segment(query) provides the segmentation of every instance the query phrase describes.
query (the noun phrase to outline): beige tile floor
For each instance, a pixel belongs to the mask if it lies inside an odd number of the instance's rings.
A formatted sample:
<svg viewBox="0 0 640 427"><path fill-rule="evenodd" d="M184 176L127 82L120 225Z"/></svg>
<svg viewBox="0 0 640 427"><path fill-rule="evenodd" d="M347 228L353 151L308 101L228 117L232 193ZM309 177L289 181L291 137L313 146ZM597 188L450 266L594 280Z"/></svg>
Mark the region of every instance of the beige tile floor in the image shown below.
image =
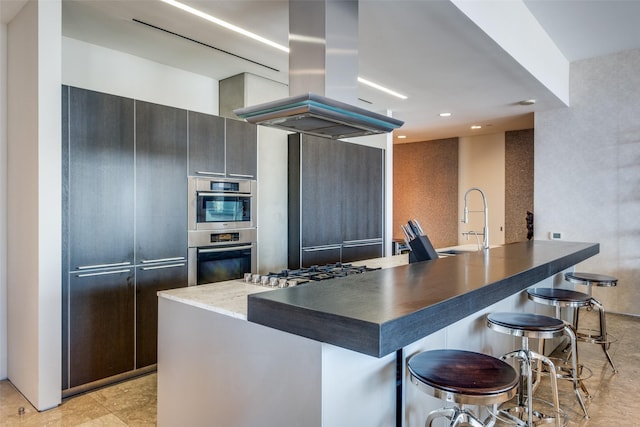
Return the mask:
<svg viewBox="0 0 640 427"><path fill-rule="evenodd" d="M141 377L66 399L56 408L47 411L39 412L7 381L0 382L0 426L26 426L30 427L51 426L128 426L143 427L156 425L156 373ZM20 415L18 410L24 407L24 414Z"/></svg>
<svg viewBox="0 0 640 427"><path fill-rule="evenodd" d="M559 385L561 407L569 414L569 427L604 426L640 426L640 341L640 318L613 314L607 314L609 332L618 339L611 347L610 352L619 370L618 374L613 373L599 346L580 343L580 361L593 370L593 376L585 382L593 398L585 402L590 415L590 420L584 420L570 383L562 381ZM152 374L67 399L59 407L39 413L28 402L8 381L0 381L0 426L134 426L139 427L156 425L156 374ZM546 386L544 382L540 385L539 393L544 395ZM20 407L24 407L24 415L18 413Z"/></svg>

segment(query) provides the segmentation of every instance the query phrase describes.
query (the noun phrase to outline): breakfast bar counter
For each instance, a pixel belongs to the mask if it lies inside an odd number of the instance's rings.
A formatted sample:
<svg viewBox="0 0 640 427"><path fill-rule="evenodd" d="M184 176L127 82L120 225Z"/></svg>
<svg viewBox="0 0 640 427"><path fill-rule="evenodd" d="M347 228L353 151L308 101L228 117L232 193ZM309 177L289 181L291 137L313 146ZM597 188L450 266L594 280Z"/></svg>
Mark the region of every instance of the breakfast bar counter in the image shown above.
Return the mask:
<svg viewBox="0 0 640 427"><path fill-rule="evenodd" d="M541 241L528 241L494 248L484 251L468 252L432 261L416 263L323 282L321 286L301 286L274 292L251 295L248 301L248 320L277 329L377 357L384 356L526 288L598 253L599 244Z"/></svg>
<svg viewBox="0 0 640 427"><path fill-rule="evenodd" d="M419 351L436 348L458 348L498 355L508 351L515 343L513 338L487 332L485 316L487 312L512 310L531 311L540 309L529 304L522 291L533 285L556 285L563 272L599 252L599 244L556 241L529 241L406 265L400 255L388 261L393 267L325 281L272 290L237 281L159 292L158 359L158 426L172 425L271 426L295 425L333 427L348 425L403 426L424 425L425 413L441 403L435 399L430 401L407 385L404 360Z"/></svg>

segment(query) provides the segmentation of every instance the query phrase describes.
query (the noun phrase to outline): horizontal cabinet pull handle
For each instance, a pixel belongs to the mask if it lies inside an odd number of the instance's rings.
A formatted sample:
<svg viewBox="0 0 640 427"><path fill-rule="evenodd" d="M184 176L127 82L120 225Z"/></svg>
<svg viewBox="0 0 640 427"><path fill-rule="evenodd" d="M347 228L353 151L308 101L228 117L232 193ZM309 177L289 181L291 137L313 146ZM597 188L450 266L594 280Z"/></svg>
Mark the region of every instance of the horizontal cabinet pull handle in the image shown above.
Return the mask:
<svg viewBox="0 0 640 427"><path fill-rule="evenodd" d="M303 252L313 252L327 250L337 249L341 249L341 245L326 245L328 246L314 247L302 248Z"/></svg>
<svg viewBox="0 0 640 427"><path fill-rule="evenodd" d="M216 172L198 171L196 171L197 174L206 175L215 175L224 176L225 174L226 173Z"/></svg>
<svg viewBox="0 0 640 427"><path fill-rule="evenodd" d="M78 274L77 278L78 277L87 277L96 276L107 275L124 273L132 271L129 269L125 269L123 270L108 271L102 272L88 273L82 274Z"/></svg>
<svg viewBox="0 0 640 427"><path fill-rule="evenodd" d="M248 249L252 249L253 247L252 245L248 245L246 246L232 246L230 247L228 246L220 248L200 249L198 249L198 253L211 253L220 252L231 251Z"/></svg>
<svg viewBox="0 0 640 427"><path fill-rule="evenodd" d="M104 264L93 265L81 266L77 267L78 270L84 270L102 268L131 265L131 263L129 262L122 262L118 263L114 263Z"/></svg>
<svg viewBox="0 0 640 427"><path fill-rule="evenodd" d="M185 257L172 257L170 258L155 259L149 260L142 260L141 263L144 264L154 263L163 262L180 261L185 260Z"/></svg>
<svg viewBox="0 0 640 427"><path fill-rule="evenodd" d="M372 246L379 245L382 243L380 242L376 243L374 242L370 242L368 243L358 243L346 244L342 246L345 248L352 248L357 247Z"/></svg>
<svg viewBox="0 0 640 427"><path fill-rule="evenodd" d="M162 269L180 267L185 266L184 262L179 264L172 264L156 266L143 267L142 269L143 271L152 270Z"/></svg>
<svg viewBox="0 0 640 427"><path fill-rule="evenodd" d="M344 240L343 245L352 245L373 244L379 244L383 242L384 241L380 238L374 238L370 239L366 239L356 240L345 241Z"/></svg>
<svg viewBox="0 0 640 427"><path fill-rule="evenodd" d="M246 174L236 174L230 173L227 175L235 177L252 178L254 177L254 175Z"/></svg>

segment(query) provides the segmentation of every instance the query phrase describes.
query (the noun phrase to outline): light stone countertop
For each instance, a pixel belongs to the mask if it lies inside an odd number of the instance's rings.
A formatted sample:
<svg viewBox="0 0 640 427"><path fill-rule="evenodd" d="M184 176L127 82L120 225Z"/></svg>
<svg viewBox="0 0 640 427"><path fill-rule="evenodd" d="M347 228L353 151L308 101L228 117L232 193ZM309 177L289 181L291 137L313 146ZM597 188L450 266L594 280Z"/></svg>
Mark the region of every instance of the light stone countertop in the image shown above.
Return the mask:
<svg viewBox="0 0 640 427"><path fill-rule="evenodd" d="M164 298L218 313L245 320L247 319L247 296L251 294L269 291L275 289L246 283L240 279L228 281L219 282L203 285L186 287L157 292L158 296Z"/></svg>
<svg viewBox="0 0 640 427"><path fill-rule="evenodd" d="M212 311L240 319L246 320L248 307L247 296L251 294L275 290L274 288L245 283L242 279L220 282L203 285L180 288L157 292L158 296L164 298L207 310ZM375 268L389 268L408 264L408 254L367 260L351 263L355 265L364 265Z"/></svg>

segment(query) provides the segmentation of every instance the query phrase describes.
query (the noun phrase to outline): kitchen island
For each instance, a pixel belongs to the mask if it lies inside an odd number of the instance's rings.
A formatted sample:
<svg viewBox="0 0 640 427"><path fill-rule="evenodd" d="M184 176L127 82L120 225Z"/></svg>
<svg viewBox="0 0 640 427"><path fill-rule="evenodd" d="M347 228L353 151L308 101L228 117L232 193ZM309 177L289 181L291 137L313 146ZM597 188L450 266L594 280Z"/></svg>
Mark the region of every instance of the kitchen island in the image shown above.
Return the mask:
<svg viewBox="0 0 640 427"><path fill-rule="evenodd" d="M590 243L531 241L409 265L402 265L348 277L266 292L264 288L237 281L159 292L158 425L273 426L422 425L427 410L439 405L438 401L405 386L400 387L400 400L396 389L398 369L402 380L406 375L403 358L422 350L434 348L460 348L498 355L511 349L515 342L512 338L486 331L484 316L488 311L519 310L545 312L527 301L522 291L533 285L544 283L553 286L560 282L562 272L599 252L599 245ZM392 257L389 262L398 264L398 258ZM396 416L398 401L402 408Z"/></svg>

